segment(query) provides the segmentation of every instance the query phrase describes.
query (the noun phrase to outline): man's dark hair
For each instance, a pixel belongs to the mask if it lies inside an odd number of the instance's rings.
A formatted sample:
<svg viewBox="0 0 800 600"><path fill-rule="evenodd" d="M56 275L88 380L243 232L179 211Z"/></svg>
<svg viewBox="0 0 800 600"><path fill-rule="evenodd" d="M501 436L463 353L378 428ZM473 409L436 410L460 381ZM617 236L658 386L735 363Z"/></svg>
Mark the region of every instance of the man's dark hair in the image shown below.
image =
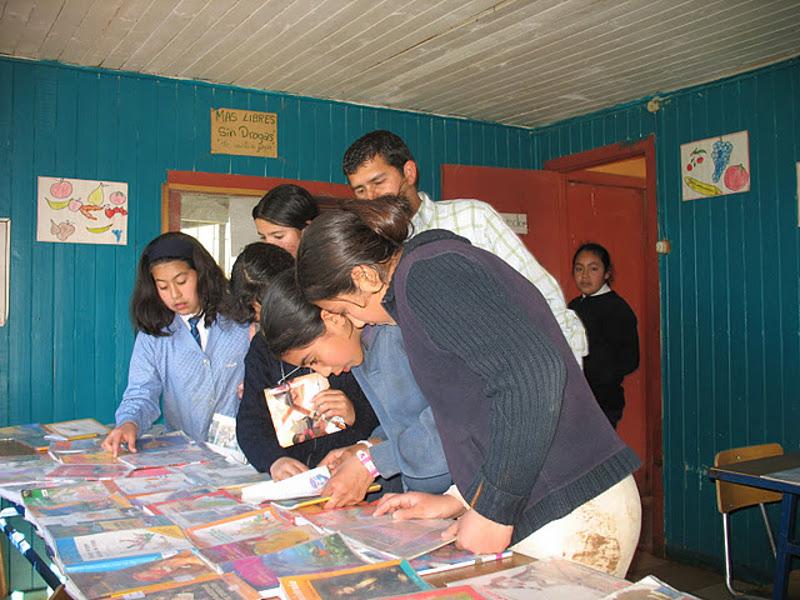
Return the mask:
<svg viewBox="0 0 800 600"><path fill-rule="evenodd" d="M391 166L401 171L408 160L414 161L414 157L405 143L398 135L386 130L377 130L366 134L355 141L345 152L342 165L345 176L355 173L361 165L379 155Z"/></svg>

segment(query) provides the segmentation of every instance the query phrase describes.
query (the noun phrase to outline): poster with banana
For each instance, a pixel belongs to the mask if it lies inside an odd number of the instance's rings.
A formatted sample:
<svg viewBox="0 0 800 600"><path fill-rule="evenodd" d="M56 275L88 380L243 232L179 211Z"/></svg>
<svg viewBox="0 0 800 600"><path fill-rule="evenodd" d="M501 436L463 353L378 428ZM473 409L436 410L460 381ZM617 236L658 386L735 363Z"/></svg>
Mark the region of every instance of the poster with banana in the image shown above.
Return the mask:
<svg viewBox="0 0 800 600"><path fill-rule="evenodd" d="M682 199L685 201L750 191L750 173L748 131L742 131L692 142L681 145L681 161Z"/></svg>
<svg viewBox="0 0 800 600"><path fill-rule="evenodd" d="M127 245L128 224L128 183L41 176L38 179L37 198L38 208L37 231L37 241L46 242Z"/></svg>

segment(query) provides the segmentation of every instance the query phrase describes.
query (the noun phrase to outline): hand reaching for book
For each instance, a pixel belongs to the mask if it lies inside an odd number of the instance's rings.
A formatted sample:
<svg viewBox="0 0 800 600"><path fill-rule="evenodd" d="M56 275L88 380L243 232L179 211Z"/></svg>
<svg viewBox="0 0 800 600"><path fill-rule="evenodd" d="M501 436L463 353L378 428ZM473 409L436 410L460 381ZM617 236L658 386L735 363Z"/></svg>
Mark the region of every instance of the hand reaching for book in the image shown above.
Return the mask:
<svg viewBox="0 0 800 600"><path fill-rule="evenodd" d="M314 408L317 414L327 421L336 416L341 417L348 426L352 426L356 419L355 410L351 401L341 390L329 389L319 392L313 399Z"/></svg>
<svg viewBox="0 0 800 600"><path fill-rule="evenodd" d="M132 422L126 422L111 431L104 440L101 445L102 449L111 452L115 458L118 456L120 447L123 443L127 445L128 450L133 453L137 453L136 444L136 440L138 428L136 424Z"/></svg>
<svg viewBox="0 0 800 600"><path fill-rule="evenodd" d="M421 492L409 492L401 494L386 494L379 501L374 516L392 513L393 518L402 520L409 519L443 519L456 517L464 512L464 507L459 500L449 495L438 495Z"/></svg>
<svg viewBox="0 0 800 600"><path fill-rule="evenodd" d="M355 504L363 500L373 479L363 464L354 456L349 456L340 463L333 475L321 492L320 496L330 496L331 498L325 505L325 510Z"/></svg>
<svg viewBox="0 0 800 600"><path fill-rule="evenodd" d="M309 470L308 466L301 462L291 457L285 456L274 461L270 467L270 476L275 481L279 481Z"/></svg>

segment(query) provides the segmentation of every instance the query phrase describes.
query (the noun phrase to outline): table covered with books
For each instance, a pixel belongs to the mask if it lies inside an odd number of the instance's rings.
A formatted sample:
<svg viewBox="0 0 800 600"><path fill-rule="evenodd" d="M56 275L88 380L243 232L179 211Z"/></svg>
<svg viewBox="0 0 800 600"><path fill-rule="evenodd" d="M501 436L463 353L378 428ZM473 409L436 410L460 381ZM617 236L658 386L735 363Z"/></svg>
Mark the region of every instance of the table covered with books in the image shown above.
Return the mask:
<svg viewBox="0 0 800 600"><path fill-rule="evenodd" d="M175 432L141 437L136 453L122 452L117 458L99 448L107 428L90 418L51 426L27 425L0 429L0 495L17 506L19 514L34 525L44 540L69 594L76 600L121 597L159 599L280 597L294 599L410 597L415 598L689 598L651 577L634 584L575 563L556 559L535 561L509 553L478 556L457 548L441 534L452 524L446 520L397 521L389 515L373 517L374 504L325 511L317 496L330 474L323 467L280 482L268 482L268 476Z"/></svg>

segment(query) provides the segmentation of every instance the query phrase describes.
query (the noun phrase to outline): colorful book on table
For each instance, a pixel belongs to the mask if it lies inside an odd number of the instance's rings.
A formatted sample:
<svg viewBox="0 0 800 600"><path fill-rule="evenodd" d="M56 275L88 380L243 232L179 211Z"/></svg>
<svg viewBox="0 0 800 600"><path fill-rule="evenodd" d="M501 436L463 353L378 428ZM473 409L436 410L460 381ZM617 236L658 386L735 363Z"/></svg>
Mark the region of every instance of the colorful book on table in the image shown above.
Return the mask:
<svg viewBox="0 0 800 600"><path fill-rule="evenodd" d="M487 600L486 597L480 594L473 588L467 585L462 585L457 587L441 588L404 595L398 596L393 596L391 600Z"/></svg>
<svg viewBox="0 0 800 600"><path fill-rule="evenodd" d="M212 460L218 455L200 445L186 445L181 447L155 450L139 450L135 453L127 453L119 456L119 461L137 469L156 467L178 466Z"/></svg>
<svg viewBox="0 0 800 600"><path fill-rule="evenodd" d="M277 518L269 509L252 510L251 506L248 512L227 516L196 525L186 529L187 533L199 548L204 548L232 543L252 538L262 538L270 536L285 527L285 523Z"/></svg>
<svg viewBox="0 0 800 600"><path fill-rule="evenodd" d="M215 578L190 582L174 586L170 586L165 589L134 593L129 596L131 598L151 600L259 600L260 596L255 590L233 574L224 574Z"/></svg>
<svg viewBox="0 0 800 600"><path fill-rule="evenodd" d="M279 578L285 576L318 573L362 566L368 563L355 553L337 533L268 554L240 559L220 565L222 572L233 572L263 595L273 595L280 587Z"/></svg>
<svg viewBox="0 0 800 600"><path fill-rule="evenodd" d="M202 548L198 551L210 562L217 565L272 553L319 538L320 534L309 526L300 526L284 525L277 528L267 536L246 539L235 542Z"/></svg>
<svg viewBox="0 0 800 600"><path fill-rule="evenodd" d="M132 470L129 466L119 463L115 464L72 465L60 465L47 474L49 479L65 479L104 480L124 477Z"/></svg>
<svg viewBox="0 0 800 600"><path fill-rule="evenodd" d="M107 426L102 424L95 419L89 418L80 419L44 424L43 427L47 432L51 439L75 440L107 435L112 430Z"/></svg>
<svg viewBox="0 0 800 600"><path fill-rule="evenodd" d="M193 546L178 526L142 528L107 532L82 536L54 539L56 554L66 572L115 570L166 557Z"/></svg>
<svg viewBox="0 0 800 600"><path fill-rule="evenodd" d="M465 550L457 548L454 544L449 544L410 560L410 564L419 575L427 575L470 566L481 563L498 561L510 558L514 553L509 550L496 554L475 554Z"/></svg>
<svg viewBox="0 0 800 600"><path fill-rule="evenodd" d="M144 509L152 514L165 515L183 528L188 528L251 512L254 507L241 503L226 491L217 490L209 492L178 498L146 505Z"/></svg>
<svg viewBox="0 0 800 600"><path fill-rule="evenodd" d="M342 417L326 419L315 411L312 399L320 392L330 388L327 378L313 372L293 379L275 388L266 389L264 392L267 405L277 437L279 445L285 448L312 439L340 431L347 427Z"/></svg>
<svg viewBox="0 0 800 600"><path fill-rule="evenodd" d="M185 550L171 557L160 559L114 571L98 572L84 572L70 573L67 591L80 590L74 595L89 600L114 597L128 596L171 589L188 584L218 579L219 575L215 572L200 558L191 551Z"/></svg>
<svg viewBox="0 0 800 600"><path fill-rule="evenodd" d="M39 423L27 424L9 426L0 428L0 439L13 439L22 443L38 451L47 451L51 440L47 437L48 433Z"/></svg>
<svg viewBox="0 0 800 600"><path fill-rule="evenodd" d="M130 504L113 481L93 481L46 488L36 488L23 490L22 495L23 501L27 508L35 510L69 505L84 506L88 503L107 502L116 507L129 508Z"/></svg>
<svg viewBox="0 0 800 600"><path fill-rule="evenodd" d="M418 576L406 561L388 561L380 563L329 572L281 577L280 582L284 596L289 600L329 600L345 597L363 600L414 593L432 588Z"/></svg>

